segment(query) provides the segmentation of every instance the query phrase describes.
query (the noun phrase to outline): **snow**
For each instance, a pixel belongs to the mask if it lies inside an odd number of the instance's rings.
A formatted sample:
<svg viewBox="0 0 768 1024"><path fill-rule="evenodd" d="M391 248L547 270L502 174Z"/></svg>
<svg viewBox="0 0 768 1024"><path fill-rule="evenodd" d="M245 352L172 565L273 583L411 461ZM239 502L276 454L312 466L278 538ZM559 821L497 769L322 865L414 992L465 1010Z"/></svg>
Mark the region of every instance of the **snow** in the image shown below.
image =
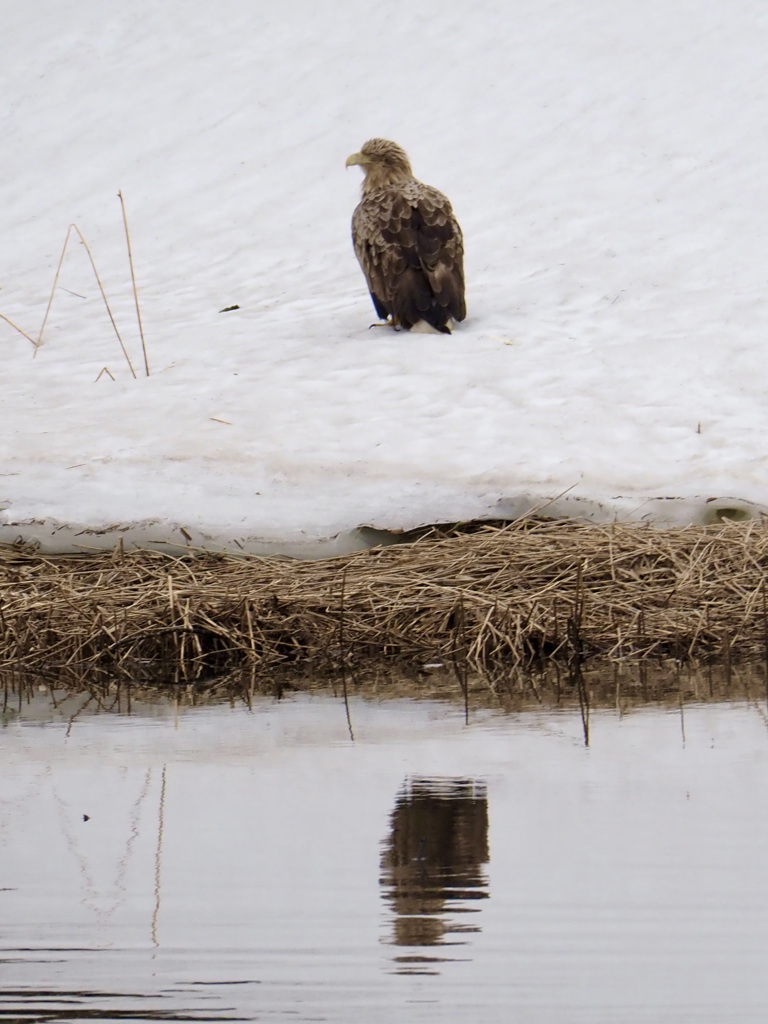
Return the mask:
<svg viewBox="0 0 768 1024"><path fill-rule="evenodd" d="M4 14L3 113L0 123L0 313L37 339L68 227L76 223L90 247L137 377L123 358L84 247L71 236L40 348L0 320L4 427L0 449L0 541L37 540L45 551L112 546L117 542L318 554L362 545L361 525L395 531L430 522L513 516L544 505L549 514L675 523L711 521L724 506L751 518L768 508L765 438L768 400L763 353L767 333L768 9L754 0L549 0L536 4L336 0L335 5L127 0L119 5L33 0ZM343 169L346 156L374 135L393 138L408 150L416 175L448 193L465 232L468 316L451 337L379 328L348 235L361 174ZM144 371L118 190L125 196L150 372Z"/></svg>

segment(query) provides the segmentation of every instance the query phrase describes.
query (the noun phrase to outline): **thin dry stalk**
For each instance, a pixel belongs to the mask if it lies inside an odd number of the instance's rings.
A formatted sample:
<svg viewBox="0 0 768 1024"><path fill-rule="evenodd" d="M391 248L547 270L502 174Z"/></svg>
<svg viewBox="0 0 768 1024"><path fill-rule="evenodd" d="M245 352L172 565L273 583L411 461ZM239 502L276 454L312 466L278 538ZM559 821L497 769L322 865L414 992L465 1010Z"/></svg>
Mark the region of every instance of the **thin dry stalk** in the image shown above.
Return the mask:
<svg viewBox="0 0 768 1024"><path fill-rule="evenodd" d="M150 376L146 344L141 315L136 282L135 273L129 229L125 204L122 191L118 191L118 196L120 200L123 218L125 233L131 276L133 293L140 336L146 376Z"/></svg>
<svg viewBox="0 0 768 1024"><path fill-rule="evenodd" d="M86 251L108 315L122 352L134 379L136 379L136 374L131 360L121 336L92 253L88 244L77 224L73 223L68 227L45 313L36 344L36 349L42 344L42 337L53 303L63 263L72 233L76 232Z"/></svg>
<svg viewBox="0 0 768 1024"><path fill-rule="evenodd" d="M47 323L54 298L61 270L73 227L70 223L67 231L54 278L46 309L35 346L36 350L41 345L43 332Z"/></svg>
<svg viewBox="0 0 768 1024"><path fill-rule="evenodd" d="M134 379L136 379L136 373L118 328L113 314L100 276L90 249L77 224L71 225L77 233L85 249L88 256L103 300L122 352L125 358Z"/></svg>
<svg viewBox="0 0 768 1024"><path fill-rule="evenodd" d="M37 351L38 346L38 342L6 316L4 314L0 314L0 318L15 330L28 340L29 340Z"/></svg>

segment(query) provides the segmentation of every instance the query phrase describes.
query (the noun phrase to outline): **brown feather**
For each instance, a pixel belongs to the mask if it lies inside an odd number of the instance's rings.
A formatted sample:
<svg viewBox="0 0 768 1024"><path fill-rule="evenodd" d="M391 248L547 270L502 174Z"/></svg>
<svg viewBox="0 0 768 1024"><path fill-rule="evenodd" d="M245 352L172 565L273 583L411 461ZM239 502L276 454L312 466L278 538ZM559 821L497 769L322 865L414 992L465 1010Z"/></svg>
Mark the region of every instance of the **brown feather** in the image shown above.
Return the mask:
<svg viewBox="0 0 768 1024"><path fill-rule="evenodd" d="M398 145L387 140L374 139L365 144L359 154L350 157L348 163L361 164L366 172L362 198L352 217L352 234L355 253L362 269L377 313L383 319L390 318L393 326L408 329L422 319L442 333L450 333L450 320L461 321L466 317L462 232L446 196L413 177L407 156Z"/></svg>

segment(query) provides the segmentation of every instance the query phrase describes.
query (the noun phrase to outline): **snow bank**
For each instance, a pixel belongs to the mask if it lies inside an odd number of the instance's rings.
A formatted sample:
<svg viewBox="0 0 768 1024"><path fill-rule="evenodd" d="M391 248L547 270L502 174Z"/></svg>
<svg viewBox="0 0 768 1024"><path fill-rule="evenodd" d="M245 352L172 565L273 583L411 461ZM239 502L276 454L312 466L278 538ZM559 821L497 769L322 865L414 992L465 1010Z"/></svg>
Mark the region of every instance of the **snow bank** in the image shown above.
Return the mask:
<svg viewBox="0 0 768 1024"><path fill-rule="evenodd" d="M768 92L761 86L768 43L768 14L758 2L556 0L544 5L340 0L329 9L299 0L286 6L133 1L112 8L87 0L75 6L32 0L4 17L0 175L0 313L37 339L69 223L76 223L90 247L137 377L123 358L83 244L70 240L40 349L1 320L3 425L0 453L0 541L38 540L46 551L129 543L311 554L360 546L362 525L390 532L428 522L511 516L546 503L549 513L673 522L705 522L723 507L750 518L768 506L765 437L768 401L763 352L768 325L765 254L768 237ZM417 175L449 194L466 233L469 318L451 337L368 329L375 317L348 236L361 177L343 161L372 134L393 137L408 150ZM150 366L144 374L118 192L125 196Z"/></svg>

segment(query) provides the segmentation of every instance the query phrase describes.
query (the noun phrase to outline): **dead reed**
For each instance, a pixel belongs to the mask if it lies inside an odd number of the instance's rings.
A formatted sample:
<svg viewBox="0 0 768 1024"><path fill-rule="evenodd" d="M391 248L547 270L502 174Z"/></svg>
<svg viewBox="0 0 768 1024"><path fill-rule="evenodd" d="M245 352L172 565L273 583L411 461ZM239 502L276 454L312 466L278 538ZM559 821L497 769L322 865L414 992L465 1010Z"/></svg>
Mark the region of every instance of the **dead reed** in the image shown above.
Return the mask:
<svg viewBox="0 0 768 1024"><path fill-rule="evenodd" d="M121 350L133 379L137 378L136 372L117 323L92 251L77 223L71 223L68 227L41 325L36 339L4 314L0 313L0 319L32 343L35 356L43 343L43 336L59 285L59 279L73 234L77 236L85 250L105 308ZM146 377L150 376L147 347L139 301L131 241L126 209L123 195L121 191L117 193L120 202L131 278L131 284L141 344ZM116 379L106 365L96 378L96 382L106 373L112 380Z"/></svg>
<svg viewBox="0 0 768 1024"><path fill-rule="evenodd" d="M597 660L718 660L727 665L758 660L768 666L768 616L765 593L768 564L768 527L757 521L663 531L636 525L593 525L525 520L505 526L436 531L415 541L320 561L202 555L178 558L152 552L115 550L111 555L45 557L13 548L0 549L0 668L75 682L85 679L191 680L244 667L270 671L279 667L346 678L344 672L379 665L442 665L453 672L466 693L468 672L497 678L544 664L567 666L570 673Z"/></svg>

